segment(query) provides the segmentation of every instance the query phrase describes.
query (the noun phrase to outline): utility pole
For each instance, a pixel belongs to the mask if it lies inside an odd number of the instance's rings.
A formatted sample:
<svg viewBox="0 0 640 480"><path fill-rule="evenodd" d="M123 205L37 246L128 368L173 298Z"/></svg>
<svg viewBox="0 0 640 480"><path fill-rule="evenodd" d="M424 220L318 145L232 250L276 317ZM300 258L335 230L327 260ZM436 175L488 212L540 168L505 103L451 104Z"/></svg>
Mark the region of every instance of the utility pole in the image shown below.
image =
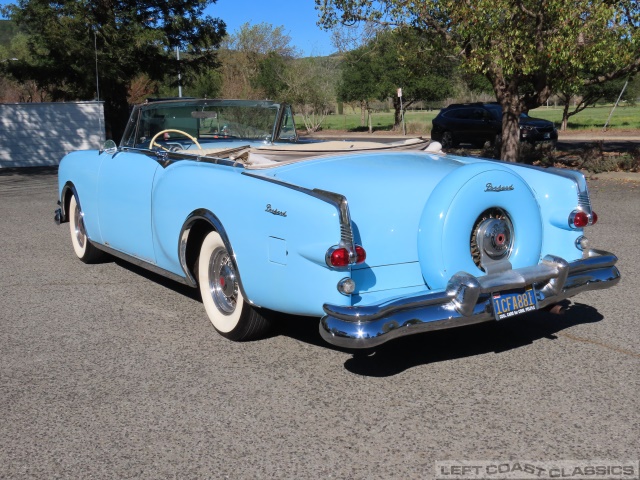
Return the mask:
<svg viewBox="0 0 640 480"><path fill-rule="evenodd" d="M180 67L179 63L180 59L179 51L179 47L176 47L176 53L178 64L178 97L182 99L182 94L181 75Z"/></svg>
<svg viewBox="0 0 640 480"><path fill-rule="evenodd" d="M398 88L397 90L397 94L399 98L400 102L401 112L402 125L403 131L403 135L407 136L406 135L406 127L405 122L403 105L402 98L402 88Z"/></svg>

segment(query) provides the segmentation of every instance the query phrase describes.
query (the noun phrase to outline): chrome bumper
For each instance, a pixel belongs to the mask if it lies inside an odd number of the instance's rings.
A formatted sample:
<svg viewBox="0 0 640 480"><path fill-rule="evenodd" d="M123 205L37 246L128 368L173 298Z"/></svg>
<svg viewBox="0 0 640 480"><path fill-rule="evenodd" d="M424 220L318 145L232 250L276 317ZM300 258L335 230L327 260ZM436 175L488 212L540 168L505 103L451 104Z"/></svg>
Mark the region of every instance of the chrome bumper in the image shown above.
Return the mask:
<svg viewBox="0 0 640 480"><path fill-rule="evenodd" d="M366 306L341 306L325 304L323 308L326 314L320 321L320 333L324 340L336 346L350 348L371 348L398 337L430 331L494 320L491 294L534 284L539 309L586 291L607 288L616 284L620 279L620 274L615 265L618 257L608 252L593 249L585 252L584 258L570 263L559 257L548 255L537 265L476 277L464 272L457 273L449 280L446 290L396 299L378 305Z"/></svg>

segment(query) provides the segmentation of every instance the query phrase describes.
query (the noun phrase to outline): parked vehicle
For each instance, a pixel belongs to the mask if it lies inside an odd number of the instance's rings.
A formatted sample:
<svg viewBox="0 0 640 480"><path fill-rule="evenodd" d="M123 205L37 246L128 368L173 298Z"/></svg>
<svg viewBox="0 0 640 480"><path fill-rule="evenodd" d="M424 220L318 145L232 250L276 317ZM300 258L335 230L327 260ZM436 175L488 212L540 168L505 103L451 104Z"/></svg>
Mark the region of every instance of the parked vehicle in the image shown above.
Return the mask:
<svg viewBox="0 0 640 480"><path fill-rule="evenodd" d="M502 113L501 106L496 103L471 103L469 104L453 104L443 109L439 113L432 121L432 129L431 136L432 140L440 142L444 148L455 147L463 143L472 145L481 148L488 142L494 145L500 142L502 133ZM526 114L522 113L519 120L521 141L536 142L556 142L558 138L558 133L553 122L530 117Z"/></svg>
<svg viewBox="0 0 640 480"><path fill-rule="evenodd" d="M590 248L584 230L597 222L584 177L580 172L445 155L436 142L427 151L357 152L295 158L289 156L221 158L220 151L232 137L280 138L258 114L230 117L223 104L210 100L153 103L134 109L120 147L109 141L102 150L78 151L65 156L60 163L57 223L70 223L71 242L77 258L87 263L99 261L108 253L200 290L205 310L217 332L232 340L246 340L263 336L273 315L263 315L266 310L320 318L320 334L331 344L352 348L368 348L400 336L442 328L508 318L551 305L585 291L610 287L620 279L614 254Z"/></svg>

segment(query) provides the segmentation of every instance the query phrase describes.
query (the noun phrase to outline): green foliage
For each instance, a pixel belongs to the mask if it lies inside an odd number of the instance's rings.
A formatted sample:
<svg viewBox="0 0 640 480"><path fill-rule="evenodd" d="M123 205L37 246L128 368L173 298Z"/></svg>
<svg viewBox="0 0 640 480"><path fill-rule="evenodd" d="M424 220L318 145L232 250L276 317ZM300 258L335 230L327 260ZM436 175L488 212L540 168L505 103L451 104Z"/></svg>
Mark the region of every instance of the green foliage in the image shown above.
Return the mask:
<svg viewBox="0 0 640 480"><path fill-rule="evenodd" d="M291 44L291 38L284 33L284 26L275 27L267 22L253 25L245 23L236 31L224 38L220 52L220 58L223 64L222 73L223 78L222 95L227 98L277 98L283 88L283 82L280 74L297 55L297 51Z"/></svg>
<svg viewBox="0 0 640 480"><path fill-rule="evenodd" d="M284 32L284 26L280 25L275 27L271 24L264 22L257 24L251 24L248 22L242 25L236 32L225 37L222 43L223 48L252 54L259 56L263 56L272 53L276 53L285 57L294 57L297 53L295 49L291 44L291 37Z"/></svg>
<svg viewBox="0 0 640 480"><path fill-rule="evenodd" d="M282 80L286 87L277 99L292 104L295 109L296 118L301 119L308 132L316 131L333 107L333 103L335 99L335 92L336 60L331 57L307 57L291 62L281 75Z"/></svg>
<svg viewBox="0 0 640 480"><path fill-rule="evenodd" d="M273 50L258 61L257 74L251 80L253 87L262 90L267 98L273 99L277 99L281 97L287 86L282 77L282 73L288 68L289 59Z"/></svg>
<svg viewBox="0 0 640 480"><path fill-rule="evenodd" d="M396 110L396 126L399 122L400 103L397 97L397 89L402 88L405 108L418 100L430 101L441 100L451 93L451 85L450 78L454 65L450 58L442 54L439 38L427 37L414 28L406 27L380 32L366 45L345 54L343 62L341 80L338 87L338 99L347 102L362 101L366 102L373 99L384 100L389 97L394 98L394 106Z"/></svg>
<svg viewBox="0 0 640 480"><path fill-rule="evenodd" d="M515 161L518 155L518 130L517 125L519 113L543 104L554 91L574 92L586 84L599 83L624 76L640 67L640 6L636 0L616 0L597 2L590 0L549 0L542 2L538 0L428 0L416 1L390 0L315 0L321 15L320 24L328 29L340 23L351 24L359 21L390 25L411 25L424 31L438 33L449 48L460 53L466 72L486 75L503 109L504 119L502 158ZM585 79L584 72L588 72L591 78Z"/></svg>
<svg viewBox="0 0 640 480"><path fill-rule="evenodd" d="M224 22L202 14L204 9L216 0L169 1L159 2L152 0L123 0L103 2L81 2L73 0L20 0L15 4L2 9L28 37L28 56L10 64L7 70L19 81L33 80L50 93L53 99L91 99L96 97L96 49L100 82L100 97L105 100L105 112L108 128L115 139L120 136L128 115L127 90L132 80L145 73L151 80L160 81L167 75L177 78L178 70L185 74L202 72L218 65L213 49L218 46L225 31ZM176 46L185 52L180 63L174 58Z"/></svg>
<svg viewBox="0 0 640 480"><path fill-rule="evenodd" d="M18 28L14 22L7 20L0 20L0 47L9 48L12 40L18 32Z"/></svg>

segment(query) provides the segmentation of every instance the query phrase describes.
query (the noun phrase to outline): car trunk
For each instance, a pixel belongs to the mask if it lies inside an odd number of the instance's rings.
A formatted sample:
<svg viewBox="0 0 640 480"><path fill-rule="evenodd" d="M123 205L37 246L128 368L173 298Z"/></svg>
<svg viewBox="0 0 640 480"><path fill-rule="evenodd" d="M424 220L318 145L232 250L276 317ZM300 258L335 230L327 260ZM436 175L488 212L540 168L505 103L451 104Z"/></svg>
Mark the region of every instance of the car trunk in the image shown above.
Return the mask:
<svg viewBox="0 0 640 480"><path fill-rule="evenodd" d="M259 174L307 188L327 190L344 195L348 201L356 243L363 245L367 252L367 266L372 267L405 263L418 261L417 236L420 218L425 204L431 192L444 176L463 164L457 161L436 155L426 155L422 153L387 153L379 154L336 156L303 161L263 171ZM341 176L335 172L345 172Z"/></svg>

